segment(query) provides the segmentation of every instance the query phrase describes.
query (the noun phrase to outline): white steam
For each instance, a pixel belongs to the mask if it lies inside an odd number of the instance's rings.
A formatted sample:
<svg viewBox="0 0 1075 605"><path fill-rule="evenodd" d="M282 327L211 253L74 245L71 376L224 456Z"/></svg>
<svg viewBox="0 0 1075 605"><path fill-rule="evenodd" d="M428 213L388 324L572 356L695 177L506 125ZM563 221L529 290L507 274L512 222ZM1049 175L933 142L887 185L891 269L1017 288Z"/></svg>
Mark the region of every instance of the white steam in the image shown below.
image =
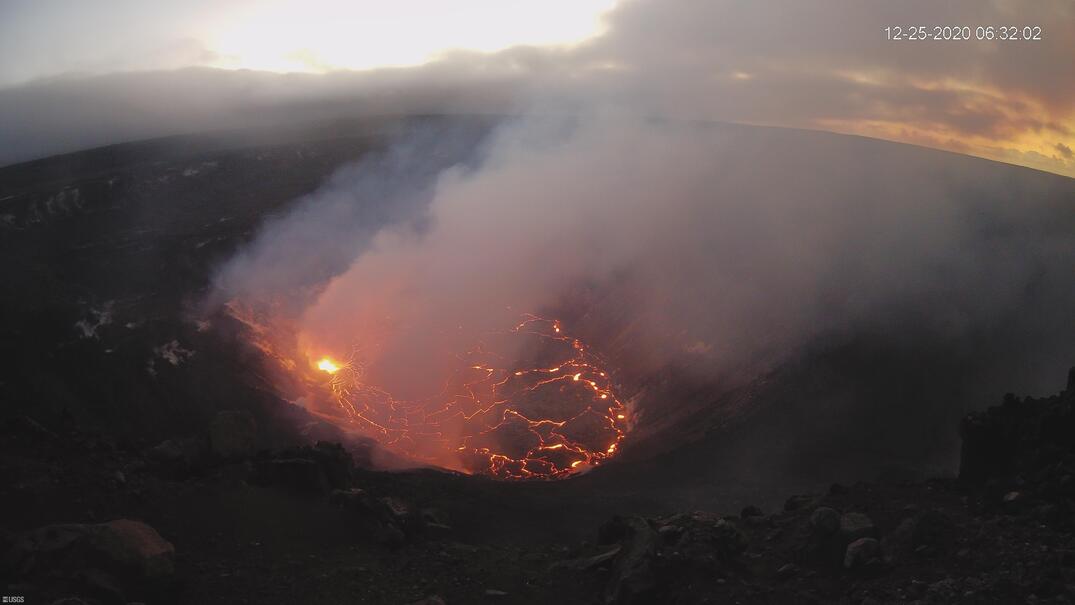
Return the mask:
<svg viewBox="0 0 1075 605"><path fill-rule="evenodd" d="M820 339L867 332L893 339L927 337L923 344L958 341L997 324L1026 336L1062 322L1059 310L1015 319L1029 292L1069 304L1075 296L1057 268L1075 259L1069 222L1053 191L1067 183L947 154L853 138L791 131L596 117L568 124L546 118L519 119L498 128L477 170L445 169L429 190L427 211L373 232L370 222L340 222L317 210L346 191L351 204L369 204L368 173L359 170L337 177L326 191L313 195L273 227L238 262L246 282L228 292L241 298L286 294L291 284L309 285L312 266L333 269L296 314L303 349L314 355L362 349L382 386L411 398L431 394L459 361L453 356L491 332L512 326L523 312L561 311L570 297L577 330L602 339L594 345L636 376L676 365L703 383L749 381ZM1032 383L1065 363L1072 347L1059 335L1041 345L1041 368L1007 376ZM676 401L650 401L650 417L656 404L674 409Z"/></svg>

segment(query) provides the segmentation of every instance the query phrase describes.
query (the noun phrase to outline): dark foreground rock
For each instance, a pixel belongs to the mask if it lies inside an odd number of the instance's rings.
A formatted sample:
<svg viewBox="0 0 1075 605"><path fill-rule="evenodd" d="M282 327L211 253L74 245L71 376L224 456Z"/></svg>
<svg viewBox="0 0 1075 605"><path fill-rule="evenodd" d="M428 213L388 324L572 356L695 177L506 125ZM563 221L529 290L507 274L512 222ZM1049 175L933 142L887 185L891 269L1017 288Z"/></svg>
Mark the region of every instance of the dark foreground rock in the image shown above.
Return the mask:
<svg viewBox="0 0 1075 605"><path fill-rule="evenodd" d="M736 518L697 513L663 518L616 519L600 528L598 542L616 541L618 550L602 553L594 546L590 556L567 561L563 565L605 577L604 602L712 603L717 602L764 603L1075 603L1075 548L1072 482L1074 437L1075 384L1060 395L1042 400L1007 397L1002 405L968 417L963 427L967 440L960 480L838 486L823 495L798 495L788 498L782 511L768 516L750 505Z"/></svg>
<svg viewBox="0 0 1075 605"><path fill-rule="evenodd" d="M297 491L326 493L334 489L348 489L351 485L352 473L354 465L352 457L340 444L321 441L313 446L296 447L262 454L255 461L253 481L262 485L274 485Z"/></svg>
<svg viewBox="0 0 1075 605"><path fill-rule="evenodd" d="M204 438L125 447L98 436L72 435L27 419L10 422L0 446L0 467L11 480L0 485L0 497L12 505L0 528L5 594L33 596L26 602L151 603L490 603L838 603L842 604L1075 603L1075 539L1073 535L1070 445L1050 425L1063 426L1072 405L1071 389L1043 401L1008 398L1004 405L969 418L980 439L997 435L1008 457L982 466L982 445L968 445L965 478L841 485L756 506L734 506L738 513L643 511L581 489L586 479L548 483L503 483L433 471L375 472L355 465L349 451L335 442L284 448L230 461L198 449ZM183 473L158 472L169 463L188 469ZM53 519L72 519L82 523L51 525ZM176 542L177 554L161 534Z"/></svg>
<svg viewBox="0 0 1075 605"><path fill-rule="evenodd" d="M48 585L54 591L70 590L86 594L103 602L126 603L126 598L147 594L164 587L174 574L175 548L153 528L139 521L120 519L101 524L75 524L46 526L25 533L16 539L4 558L5 566L18 578Z"/></svg>
<svg viewBox="0 0 1075 605"><path fill-rule="evenodd" d="M602 529L602 534L607 538L616 538L622 543L613 563L611 575L603 595L604 603L638 603L650 600L656 584L654 564L658 546L658 534L647 520L640 517L616 518L607 526Z"/></svg>
<svg viewBox="0 0 1075 605"><path fill-rule="evenodd" d="M257 424L252 414L244 411L221 411L215 416L210 425L208 433L209 447L213 454L224 459L244 458L253 454L257 446Z"/></svg>

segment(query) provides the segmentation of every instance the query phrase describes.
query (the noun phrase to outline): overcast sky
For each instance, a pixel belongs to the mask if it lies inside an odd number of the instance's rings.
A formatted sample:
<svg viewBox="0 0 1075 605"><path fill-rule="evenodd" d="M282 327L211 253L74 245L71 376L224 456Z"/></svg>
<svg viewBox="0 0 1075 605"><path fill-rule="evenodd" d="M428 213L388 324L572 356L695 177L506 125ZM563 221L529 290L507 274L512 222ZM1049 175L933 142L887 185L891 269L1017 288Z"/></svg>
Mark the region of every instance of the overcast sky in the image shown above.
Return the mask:
<svg viewBox="0 0 1075 605"><path fill-rule="evenodd" d="M732 0L400 0L393 2L283 2L4 0L0 12L0 164L120 140L248 124L252 107L261 117L276 110L275 120L313 116L307 109L343 102L366 113L390 110L505 111L527 106L564 107L615 106L640 113L830 130L914 143L1075 175L1075 4L1069 0L826 0L771 2ZM1040 26L1042 41L889 41L885 26L956 25L977 26Z"/></svg>
<svg viewBox="0 0 1075 605"><path fill-rule="evenodd" d="M136 69L166 69L193 65L264 70L316 72L423 64L449 48L490 52L521 44L568 44L599 34L602 14L613 6L615 0L467 0L458 3L435 0L395 0L391 2L310 0L298 2L278 0L176 1L103 0L95 3L75 0L4 0L0 5L0 84L8 85L61 74L87 74Z"/></svg>

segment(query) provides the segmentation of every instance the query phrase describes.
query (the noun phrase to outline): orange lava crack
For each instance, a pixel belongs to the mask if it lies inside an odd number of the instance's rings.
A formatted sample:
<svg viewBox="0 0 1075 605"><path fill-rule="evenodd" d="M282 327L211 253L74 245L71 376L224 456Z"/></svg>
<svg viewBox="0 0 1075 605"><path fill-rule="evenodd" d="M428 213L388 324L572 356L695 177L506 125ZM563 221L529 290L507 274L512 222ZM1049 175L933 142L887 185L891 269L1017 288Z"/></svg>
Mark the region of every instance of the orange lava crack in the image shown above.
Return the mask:
<svg viewBox="0 0 1075 605"><path fill-rule="evenodd" d="M361 366L354 361L328 363L339 369L330 373L330 384L336 402L351 421L365 427L384 444L396 447L416 458L436 458L429 445L434 442L464 458L469 469L501 479L558 479L598 465L614 456L627 431L627 409L615 394L608 374L600 368L598 359L578 340L565 334L560 321L529 315L511 331L565 344L571 354L551 367L503 368L477 362L465 368L479 375L457 384L453 377L436 399L413 402L397 400L385 391L366 384ZM559 409L571 412L560 418L535 417L524 410L532 401L552 398ZM459 427L459 437L453 438L449 425Z"/></svg>
<svg viewBox="0 0 1075 605"><path fill-rule="evenodd" d="M304 355L283 353L296 348L288 338L290 324L278 319L266 318L237 300L227 305L229 313L248 327L247 335L254 346L283 368L285 375L304 383L314 375L328 378L311 383L327 386L341 414L327 414L310 408L312 413L343 428L371 436L389 449L416 460L500 479L559 479L593 468L615 456L629 429L629 412L614 390L612 380L599 357L576 338L568 335L560 321L529 315L501 336L533 339L531 353L546 363L520 367L505 367L488 359L503 359L481 343L459 357L461 366L434 397L414 401L397 399L391 393L368 382L366 369L356 353L346 360L325 357L307 362L313 374L294 360Z"/></svg>

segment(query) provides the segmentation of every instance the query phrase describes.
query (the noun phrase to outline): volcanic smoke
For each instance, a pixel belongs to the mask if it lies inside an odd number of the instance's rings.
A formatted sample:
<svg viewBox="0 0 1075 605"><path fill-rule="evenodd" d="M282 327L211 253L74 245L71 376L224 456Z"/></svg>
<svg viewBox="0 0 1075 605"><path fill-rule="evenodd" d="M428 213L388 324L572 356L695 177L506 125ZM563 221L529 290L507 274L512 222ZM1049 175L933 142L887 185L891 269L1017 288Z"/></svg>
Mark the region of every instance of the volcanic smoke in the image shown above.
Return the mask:
<svg viewBox="0 0 1075 605"><path fill-rule="evenodd" d="M675 375L683 392L713 392L748 384L809 346L861 334L896 342L909 335L942 343L971 342L978 327L1003 320L1027 334L1059 318L1019 313L1028 292L1054 301L1073 298L1068 282L1040 272L1062 250L1070 254L1063 227L1042 233L1029 207L1014 211L1003 175L976 161L951 158L951 170L920 150L829 135L808 138L784 131L593 117L565 122L538 117L506 121L482 144L453 144L453 136L407 136L385 156L344 168L321 189L266 226L258 238L218 273L216 296L253 327L252 338L279 365L282 386L301 376L309 391L292 395L339 426L359 432L416 461L504 478L560 477L601 464L633 442L651 438L713 400L663 396L667 375ZM1004 383L1029 392L1059 371L1043 362L1021 377L1003 376ZM988 373L973 385L976 392L992 389ZM437 145L478 151L445 155ZM1032 192L1022 197L1027 204L1048 202Z"/></svg>

